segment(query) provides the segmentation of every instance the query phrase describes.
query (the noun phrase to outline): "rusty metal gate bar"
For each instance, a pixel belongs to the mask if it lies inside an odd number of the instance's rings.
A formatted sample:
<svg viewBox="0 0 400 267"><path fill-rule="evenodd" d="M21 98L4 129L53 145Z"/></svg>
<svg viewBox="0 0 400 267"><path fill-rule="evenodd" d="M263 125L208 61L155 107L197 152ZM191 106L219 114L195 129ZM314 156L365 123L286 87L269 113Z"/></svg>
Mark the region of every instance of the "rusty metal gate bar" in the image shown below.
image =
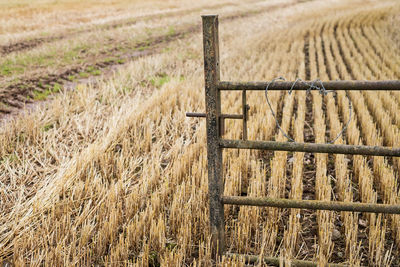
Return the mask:
<svg viewBox="0 0 400 267"><path fill-rule="evenodd" d="M318 210L326 210L381 213L400 214L400 205L393 205L369 203L308 200L278 199L231 196L223 196L224 187L222 175L222 149L227 148L277 150L304 152L383 156L400 156L400 148L369 146L339 145L327 144L301 143L266 141L253 141L247 140L247 132L248 106L246 102L246 90L264 90L268 86L268 90L308 90L310 86L305 83L284 82L248 82L244 83L220 81L218 26L218 15L207 15L202 16L203 30L204 63L205 83L205 93L206 113L187 113L187 117L206 117L207 131L208 188L209 192L209 217L210 223L212 252L216 257L225 254L224 204L277 207L282 208L298 208ZM392 81L330 81L322 83L326 90L400 90L400 80ZM237 90L242 91L242 114L221 114L221 94L222 90ZM243 129L242 140L230 140L222 139L224 131L225 119L243 119ZM316 262L297 260L292 260L292 266L317 266ZM254 263L259 260L257 256L226 253L225 255L234 256L232 255L243 256L250 263ZM279 264L279 258L268 257L261 260L270 264ZM340 264L328 264L332 266L345 266Z"/></svg>
<svg viewBox="0 0 400 267"><path fill-rule="evenodd" d="M368 81L359 81L355 80L353 81L330 81L322 82L323 87L327 90L336 90L334 91L343 90L349 91L352 90L361 90L365 91L370 90L376 91L399 90L400 84L399 80ZM299 82L293 85L293 82L281 81L277 81L273 83L267 82L227 82L223 81L218 83L218 90L258 90L264 91L268 85L268 90L306 90L310 87L308 84Z"/></svg>
<svg viewBox="0 0 400 267"><path fill-rule="evenodd" d="M276 141L261 141L239 140L232 140L220 139L220 146L223 148L253 149L269 150L301 152L318 153L346 154L353 155L360 155L383 156L391 156L400 157L400 148L383 147L375 146L346 145L327 144L309 143L280 142Z"/></svg>

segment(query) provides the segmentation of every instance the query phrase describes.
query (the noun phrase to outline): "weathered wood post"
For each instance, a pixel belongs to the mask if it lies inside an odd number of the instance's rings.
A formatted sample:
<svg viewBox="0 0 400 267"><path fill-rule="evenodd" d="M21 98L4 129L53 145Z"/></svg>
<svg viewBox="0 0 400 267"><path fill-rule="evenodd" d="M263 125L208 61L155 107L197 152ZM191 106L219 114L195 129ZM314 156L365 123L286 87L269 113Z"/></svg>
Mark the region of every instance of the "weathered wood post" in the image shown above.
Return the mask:
<svg viewBox="0 0 400 267"><path fill-rule="evenodd" d="M206 114L207 136L208 181L209 187L209 210L210 227L212 238L211 242L213 255L221 255L224 251L224 207L221 198L224 186L222 176L222 149L219 144L221 135L220 128L220 115L221 111L220 92L217 86L220 79L219 56L218 25L218 15L206 15L202 16L203 26L204 67L205 72L205 92Z"/></svg>

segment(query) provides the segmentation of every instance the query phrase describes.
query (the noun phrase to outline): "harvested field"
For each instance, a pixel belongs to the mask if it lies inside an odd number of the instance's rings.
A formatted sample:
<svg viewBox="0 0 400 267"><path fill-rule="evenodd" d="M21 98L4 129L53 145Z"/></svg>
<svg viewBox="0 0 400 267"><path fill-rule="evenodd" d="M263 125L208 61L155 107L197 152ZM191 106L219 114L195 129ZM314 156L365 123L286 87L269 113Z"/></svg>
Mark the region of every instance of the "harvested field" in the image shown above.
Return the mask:
<svg viewBox="0 0 400 267"><path fill-rule="evenodd" d="M205 119L185 118L186 111L204 111L203 53L200 14L220 14L221 79L236 81L269 81L280 76L292 81L298 77L304 80L379 80L400 79L400 3L396 1L355 1L333 0L297 1L293 0L201 1L194 4L187 0L115 1L38 0L36 4L21 0L16 4L0 0L0 113L0 264L48 266L126 266L207 266L211 265ZM400 266L400 215L396 215L252 207L227 205L224 210L227 252L280 257L283 266L289 266L292 259L311 260L323 266L329 263L340 263L352 266ZM399 181L400 161L396 158L243 150L232 149L223 151L225 196L264 196L282 198L374 203L400 204ZM378 91L343 91L322 95L318 93L271 91L268 96L282 128L297 141L323 143L336 137L350 117L348 101L352 102L353 112L347 131L335 144L373 145L398 147L400 142L400 92ZM248 139L287 141L277 128L263 92L247 92L249 106ZM241 92L222 92L223 113L241 114ZM239 139L242 132L241 121L227 120L224 138ZM221 266L245 266L244 259L224 257L217 262Z"/></svg>

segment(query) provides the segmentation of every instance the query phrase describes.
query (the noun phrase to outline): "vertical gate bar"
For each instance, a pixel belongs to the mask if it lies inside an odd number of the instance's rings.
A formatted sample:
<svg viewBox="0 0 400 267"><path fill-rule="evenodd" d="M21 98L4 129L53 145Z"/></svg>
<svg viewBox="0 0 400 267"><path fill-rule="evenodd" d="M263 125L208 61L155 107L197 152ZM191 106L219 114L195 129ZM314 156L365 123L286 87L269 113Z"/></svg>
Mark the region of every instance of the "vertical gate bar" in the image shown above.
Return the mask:
<svg viewBox="0 0 400 267"><path fill-rule="evenodd" d="M243 133L242 140L247 140L247 126L248 112L248 108L246 100L246 90L242 90L242 105L243 123Z"/></svg>
<svg viewBox="0 0 400 267"><path fill-rule="evenodd" d="M218 15L207 15L202 17L203 27L204 68L205 78L205 92L206 114L207 138L208 181L209 197L209 215L210 223L212 252L216 257L224 253L225 246L224 217L224 207L221 198L223 193L222 164L222 149L219 144L220 136L219 122L220 118L221 110L220 92L217 87L220 78L219 59L218 22Z"/></svg>

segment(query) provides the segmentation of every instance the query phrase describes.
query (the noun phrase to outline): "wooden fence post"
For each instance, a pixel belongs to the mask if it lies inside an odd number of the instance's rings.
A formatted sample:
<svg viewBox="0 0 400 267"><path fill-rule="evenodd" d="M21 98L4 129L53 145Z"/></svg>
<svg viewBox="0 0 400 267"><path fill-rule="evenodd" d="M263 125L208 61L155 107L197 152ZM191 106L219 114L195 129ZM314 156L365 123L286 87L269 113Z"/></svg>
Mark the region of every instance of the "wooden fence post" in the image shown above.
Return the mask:
<svg viewBox="0 0 400 267"><path fill-rule="evenodd" d="M220 256L224 251L224 242L225 238L224 227L224 207L221 198L224 186L222 176L222 149L218 143L221 137L220 120L221 109L220 92L217 86L220 79L219 58L218 27L218 15L202 16L203 26L204 65L205 75L205 92L207 135L207 149L208 171L209 197L209 212L210 228L212 237L211 242L213 255Z"/></svg>

